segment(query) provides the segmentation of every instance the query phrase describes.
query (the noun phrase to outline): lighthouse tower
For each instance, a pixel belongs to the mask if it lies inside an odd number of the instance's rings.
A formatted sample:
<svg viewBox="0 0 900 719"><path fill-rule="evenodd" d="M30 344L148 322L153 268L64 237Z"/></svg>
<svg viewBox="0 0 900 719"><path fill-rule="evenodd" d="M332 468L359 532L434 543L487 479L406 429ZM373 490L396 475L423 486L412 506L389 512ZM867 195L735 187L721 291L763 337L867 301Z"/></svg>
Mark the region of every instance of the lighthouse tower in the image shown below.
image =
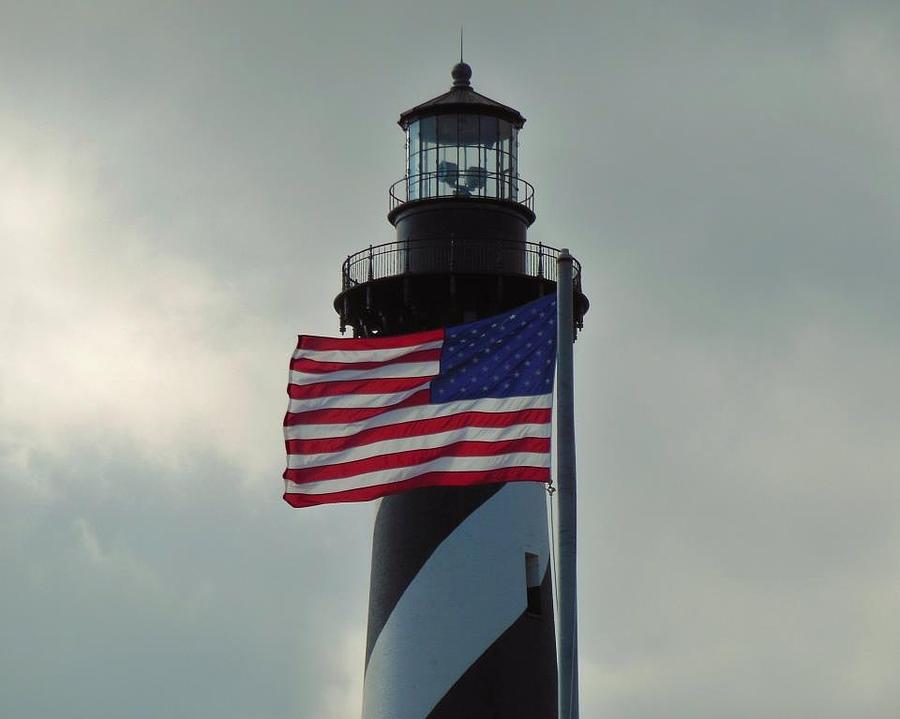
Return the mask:
<svg viewBox="0 0 900 719"><path fill-rule="evenodd" d="M367 634L363 719L547 719L557 716L557 674L546 487L533 481L475 486L421 488L382 499L375 520ZM527 230L535 220L533 187L518 175L518 135L526 120L518 111L473 91L470 66L461 62L453 67L451 90L400 114L399 124L406 134L406 175L391 187L388 220L396 229L396 241L369 247L348 257L342 267L342 290L334 302L344 331L349 326L357 337L387 336L457 324L493 315L555 291L557 249L527 241ZM575 321L579 326L588 302L581 293L580 266L575 262Z"/></svg>

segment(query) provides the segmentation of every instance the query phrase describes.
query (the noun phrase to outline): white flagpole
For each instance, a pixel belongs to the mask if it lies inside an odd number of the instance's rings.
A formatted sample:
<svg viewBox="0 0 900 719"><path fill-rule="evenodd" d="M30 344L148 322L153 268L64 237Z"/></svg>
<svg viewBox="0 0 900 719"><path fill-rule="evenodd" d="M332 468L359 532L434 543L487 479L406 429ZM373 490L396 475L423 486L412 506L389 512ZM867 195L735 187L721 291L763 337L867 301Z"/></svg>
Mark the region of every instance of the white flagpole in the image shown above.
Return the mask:
<svg viewBox="0 0 900 719"><path fill-rule="evenodd" d="M557 260L557 439L558 560L559 654L559 719L578 719L577 594L576 557L576 464L574 418L574 382L573 359L574 325L573 298L573 259L567 249L562 249Z"/></svg>

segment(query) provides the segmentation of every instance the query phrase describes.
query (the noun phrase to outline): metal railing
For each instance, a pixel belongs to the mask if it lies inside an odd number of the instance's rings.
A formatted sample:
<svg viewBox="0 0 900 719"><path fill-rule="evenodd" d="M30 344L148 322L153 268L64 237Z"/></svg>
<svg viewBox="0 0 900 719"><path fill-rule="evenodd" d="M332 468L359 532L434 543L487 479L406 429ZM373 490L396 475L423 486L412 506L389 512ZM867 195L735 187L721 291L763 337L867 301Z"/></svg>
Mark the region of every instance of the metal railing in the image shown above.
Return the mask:
<svg viewBox="0 0 900 719"><path fill-rule="evenodd" d="M523 205L533 212L534 208L534 187L524 179L507 173L486 172L482 167L459 171L453 166L434 171L409 175L393 183L389 190L389 209L392 210L407 202L426 199L452 197L497 199Z"/></svg>
<svg viewBox="0 0 900 719"><path fill-rule="evenodd" d="M495 274L532 277L556 282L558 249L543 244L484 238L471 239L450 238L444 239L411 240L374 245L348 256L342 266L342 292L362 284L394 276L414 274ZM581 292L581 264L575 259L573 269L575 288Z"/></svg>

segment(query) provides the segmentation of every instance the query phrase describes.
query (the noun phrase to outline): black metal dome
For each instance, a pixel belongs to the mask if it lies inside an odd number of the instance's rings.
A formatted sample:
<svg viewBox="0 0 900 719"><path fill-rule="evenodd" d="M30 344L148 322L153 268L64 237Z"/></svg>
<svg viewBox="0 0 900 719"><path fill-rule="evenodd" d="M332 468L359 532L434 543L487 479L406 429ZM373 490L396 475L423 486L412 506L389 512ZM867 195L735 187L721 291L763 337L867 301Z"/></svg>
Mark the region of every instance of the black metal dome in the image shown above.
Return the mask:
<svg viewBox="0 0 900 719"><path fill-rule="evenodd" d="M472 69L468 64L460 62L452 68L451 75L453 82L451 89L447 92L424 102L402 113L398 121L399 125L405 130L411 122L422 117L441 114L460 113L470 113L497 117L510 122L520 130L526 121L519 111L474 91L471 86Z"/></svg>

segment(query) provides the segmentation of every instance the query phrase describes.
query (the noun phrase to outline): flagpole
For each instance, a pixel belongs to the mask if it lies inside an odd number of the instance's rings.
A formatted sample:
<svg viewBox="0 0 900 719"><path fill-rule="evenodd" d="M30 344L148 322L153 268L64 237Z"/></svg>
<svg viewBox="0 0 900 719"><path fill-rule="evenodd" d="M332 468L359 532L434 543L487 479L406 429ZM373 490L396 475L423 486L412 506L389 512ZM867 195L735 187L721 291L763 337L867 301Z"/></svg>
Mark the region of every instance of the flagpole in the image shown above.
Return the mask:
<svg viewBox="0 0 900 719"><path fill-rule="evenodd" d="M558 558L559 658L559 719L578 719L577 596L576 555L576 464L574 418L574 382L573 359L574 325L573 298L573 259L567 249L562 249L557 260L557 321L557 448Z"/></svg>

